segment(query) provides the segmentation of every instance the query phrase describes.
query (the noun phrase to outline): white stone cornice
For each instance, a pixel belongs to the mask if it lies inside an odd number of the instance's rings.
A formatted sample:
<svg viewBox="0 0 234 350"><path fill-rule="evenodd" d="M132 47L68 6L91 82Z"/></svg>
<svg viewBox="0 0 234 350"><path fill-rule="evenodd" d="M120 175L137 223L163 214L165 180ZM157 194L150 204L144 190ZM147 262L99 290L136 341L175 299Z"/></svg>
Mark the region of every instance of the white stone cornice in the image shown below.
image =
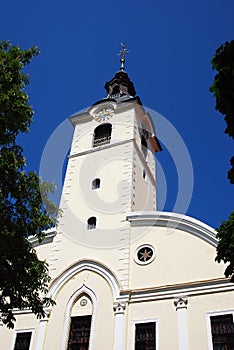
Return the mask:
<svg viewBox="0 0 234 350"><path fill-rule="evenodd" d="M230 283L230 279L221 279L219 280L215 280L196 282L177 285L158 287L153 288L149 289L136 290L126 291L129 295L129 303L160 300L168 299L172 299L181 297L181 295L185 295L188 297L190 297L207 294L211 294L223 292L234 292L234 284ZM124 295L124 291L121 293Z"/></svg>
<svg viewBox="0 0 234 350"><path fill-rule="evenodd" d="M110 148L121 145L133 142L135 140L132 138L125 140L111 143L103 145L98 146L93 148L88 149L88 150L73 154L72 154L69 156L68 157L69 159L74 158L76 157L85 155L99 151L103 149Z"/></svg>
<svg viewBox="0 0 234 350"><path fill-rule="evenodd" d="M53 228L54 229L47 230L45 233L45 238L41 241L43 242L39 243L37 236L29 236L28 241L29 239L29 242L34 246L32 247L36 247L36 246L45 244L50 243L52 242L54 237L55 237L57 233L55 229Z"/></svg>
<svg viewBox="0 0 234 350"><path fill-rule="evenodd" d="M132 226L148 226L165 227L178 229L184 231L193 235L200 238L215 247L216 247L218 241L216 237L216 231L211 227L198 220L188 216L181 214L169 212L155 211L149 212L132 212L128 213L126 219L130 222Z"/></svg>

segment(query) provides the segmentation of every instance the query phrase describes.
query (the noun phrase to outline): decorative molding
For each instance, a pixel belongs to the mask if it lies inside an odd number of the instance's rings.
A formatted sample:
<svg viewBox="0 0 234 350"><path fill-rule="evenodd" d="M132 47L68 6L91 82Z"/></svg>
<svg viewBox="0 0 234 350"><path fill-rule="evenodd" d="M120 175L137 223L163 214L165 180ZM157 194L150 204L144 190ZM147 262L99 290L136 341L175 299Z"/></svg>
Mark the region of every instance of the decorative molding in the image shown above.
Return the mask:
<svg viewBox="0 0 234 350"><path fill-rule="evenodd" d="M98 146L93 148L91 148L85 151L73 154L67 157L70 159L80 156L96 152L101 150L102 149L110 148L121 145L130 143L135 140L132 138L125 140L111 143L103 145Z"/></svg>
<svg viewBox="0 0 234 350"><path fill-rule="evenodd" d="M165 227L178 229L184 231L193 235L205 241L214 247L216 247L218 241L216 237L216 231L211 227L207 225L200 221L185 215L176 213L169 212L155 211L147 211L143 212L133 212L127 213L126 219L130 222L132 226L146 226Z"/></svg>
<svg viewBox="0 0 234 350"><path fill-rule="evenodd" d="M187 297L181 296L174 299L174 304L176 308L176 310L185 308L186 310L187 308L188 301Z"/></svg>
<svg viewBox="0 0 234 350"><path fill-rule="evenodd" d="M125 345L126 327L126 323L125 312L127 300L121 300L123 301L118 301L114 302L113 308L115 315L115 320L114 339L114 350L117 350L125 348L124 343Z"/></svg>
<svg viewBox="0 0 234 350"><path fill-rule="evenodd" d="M41 321L48 321L50 317L52 308L51 307L49 308L44 308L45 316L44 317L39 320Z"/></svg>
<svg viewBox="0 0 234 350"><path fill-rule="evenodd" d="M182 295L186 295L187 297L224 292L234 292L234 284L228 279L221 279L205 281L201 281L174 285L166 286L162 286L153 288L133 290L122 291L121 294L124 295L127 293L129 294L129 303L141 302L146 301L152 301L170 299L178 298Z"/></svg>
<svg viewBox="0 0 234 350"><path fill-rule="evenodd" d="M126 307L126 302L115 302L113 306L113 308L115 315L118 314L124 314Z"/></svg>
<svg viewBox="0 0 234 350"><path fill-rule="evenodd" d="M60 274L57 278L54 279L50 287L49 296L55 299L60 289L74 276L78 273L85 270L91 271L96 273L105 279L111 288L113 295L115 301L120 295L120 286L119 282L113 273L105 266L96 261L86 260L82 260L71 266Z"/></svg>
<svg viewBox="0 0 234 350"><path fill-rule="evenodd" d="M187 312L187 308L188 300L186 296L180 296L174 299L174 304L176 308L177 313L178 329L178 349L181 350L188 350L188 329Z"/></svg>

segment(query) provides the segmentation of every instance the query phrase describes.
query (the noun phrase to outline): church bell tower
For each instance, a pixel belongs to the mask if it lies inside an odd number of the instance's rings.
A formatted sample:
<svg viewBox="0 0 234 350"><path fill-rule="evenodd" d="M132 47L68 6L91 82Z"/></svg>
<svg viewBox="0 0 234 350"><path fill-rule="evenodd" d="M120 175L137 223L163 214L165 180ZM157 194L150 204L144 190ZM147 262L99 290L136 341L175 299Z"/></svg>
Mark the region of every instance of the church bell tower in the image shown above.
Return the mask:
<svg viewBox="0 0 234 350"><path fill-rule="evenodd" d="M100 259L100 252L103 260L105 255L99 248L115 249L114 255L107 254L105 263L110 266L116 263L121 275L120 280L128 286L128 274L126 270L127 249L131 238L130 234L129 223L126 219L126 213L137 211L151 211L156 209L155 153L161 150L150 115L146 112L124 67L127 50L123 44L120 54L121 67L112 79L105 84L107 96L93 104L84 112L75 114L69 118L74 128L74 133L63 190L60 207L63 213L59 226L59 231L65 236L79 244L79 255L85 248L84 257L88 258L90 249L90 257Z"/></svg>

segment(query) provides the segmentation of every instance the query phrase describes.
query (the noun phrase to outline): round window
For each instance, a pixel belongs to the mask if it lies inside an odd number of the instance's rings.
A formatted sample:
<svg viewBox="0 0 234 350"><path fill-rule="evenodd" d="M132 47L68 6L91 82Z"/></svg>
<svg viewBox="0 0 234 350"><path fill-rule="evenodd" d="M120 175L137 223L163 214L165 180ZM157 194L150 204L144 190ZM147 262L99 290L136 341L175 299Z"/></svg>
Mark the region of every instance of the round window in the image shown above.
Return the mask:
<svg viewBox="0 0 234 350"><path fill-rule="evenodd" d="M155 250L153 246L149 245L140 245L142 246L138 247L135 253L135 262L142 265L148 264L152 262L155 258Z"/></svg>

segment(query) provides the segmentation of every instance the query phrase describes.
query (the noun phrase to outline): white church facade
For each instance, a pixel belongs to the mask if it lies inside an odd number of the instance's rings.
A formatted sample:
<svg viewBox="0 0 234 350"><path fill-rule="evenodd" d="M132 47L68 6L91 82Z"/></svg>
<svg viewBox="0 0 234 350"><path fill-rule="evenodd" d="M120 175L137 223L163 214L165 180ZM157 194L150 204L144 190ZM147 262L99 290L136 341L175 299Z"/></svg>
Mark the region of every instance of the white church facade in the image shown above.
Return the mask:
<svg viewBox="0 0 234 350"><path fill-rule="evenodd" d="M49 294L57 304L46 310L46 318L38 319L28 310L15 311L16 321L14 331L0 325L0 349L5 350L191 350L234 350L234 285L223 276L224 266L215 262L217 240L215 230L207 225L186 215L156 211L156 200L155 153L161 149L151 117L144 109L132 83L124 69L124 57L121 58L121 68L105 86L108 96L84 112L73 115L70 120L75 129L61 199L62 216L56 229L49 232L40 246L35 239L31 238L40 259L48 261L51 280Z"/></svg>

